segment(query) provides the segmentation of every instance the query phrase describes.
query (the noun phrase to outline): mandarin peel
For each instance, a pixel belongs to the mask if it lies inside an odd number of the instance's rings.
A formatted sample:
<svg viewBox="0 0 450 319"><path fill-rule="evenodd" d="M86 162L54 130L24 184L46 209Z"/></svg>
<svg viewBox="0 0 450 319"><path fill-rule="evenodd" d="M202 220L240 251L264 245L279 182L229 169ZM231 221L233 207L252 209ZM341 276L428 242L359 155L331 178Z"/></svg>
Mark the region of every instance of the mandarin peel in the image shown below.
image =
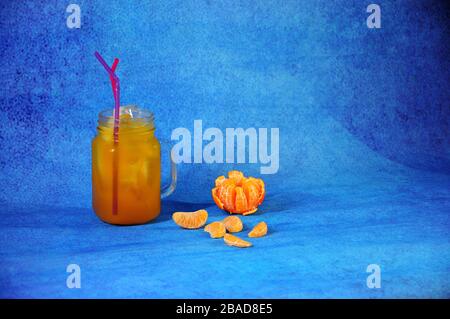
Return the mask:
<svg viewBox="0 0 450 319"><path fill-rule="evenodd" d="M243 173L238 171L230 171L227 178L223 176L219 176L215 181L215 186L212 190L212 196L215 203L221 209L233 213L247 215L255 213L258 207L264 199L265 195L265 187L264 183L261 179L250 177L245 177Z"/></svg>
<svg viewBox="0 0 450 319"><path fill-rule="evenodd" d="M197 229L201 227L206 223L208 216L208 214L206 210L197 210L199 211L191 212L175 212L172 216L172 218L176 224L183 228L190 229Z"/></svg>
<svg viewBox="0 0 450 319"><path fill-rule="evenodd" d="M243 212L243 216L246 216L256 213L257 209L256 207L255 209L244 213Z"/></svg>

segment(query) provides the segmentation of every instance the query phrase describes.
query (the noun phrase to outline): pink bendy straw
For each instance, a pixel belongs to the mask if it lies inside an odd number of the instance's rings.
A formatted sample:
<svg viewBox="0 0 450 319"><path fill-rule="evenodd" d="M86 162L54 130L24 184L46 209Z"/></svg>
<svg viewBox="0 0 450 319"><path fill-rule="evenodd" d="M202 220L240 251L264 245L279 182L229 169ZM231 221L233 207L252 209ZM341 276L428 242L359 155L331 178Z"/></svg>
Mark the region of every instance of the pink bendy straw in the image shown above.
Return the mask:
<svg viewBox="0 0 450 319"><path fill-rule="evenodd" d="M115 88L116 86L116 82L112 75L110 73L110 79L113 93L114 97L114 100L116 100L116 92ZM119 62L119 59L117 58L115 58L113 63L111 67L112 72L116 73L115 72L116 68Z"/></svg>
<svg viewBox="0 0 450 319"><path fill-rule="evenodd" d="M118 63L118 59L116 58L113 64L114 70L112 70L98 52L96 50L95 55L96 57L106 70L109 74L112 84L115 103L114 116L114 141L118 143L118 134L120 119L120 84L119 79L114 72L116 67Z"/></svg>
<svg viewBox="0 0 450 319"><path fill-rule="evenodd" d="M118 153L117 148L119 140L120 109L120 88L119 79L115 73L115 70L119 61L116 57L111 68L107 64L100 54L96 50L95 55L96 57L103 66L109 75L112 87L115 102L114 115L114 127L113 131L114 139L113 166L113 182L112 211L113 215L117 215L118 205L118 182L117 184L118 176Z"/></svg>

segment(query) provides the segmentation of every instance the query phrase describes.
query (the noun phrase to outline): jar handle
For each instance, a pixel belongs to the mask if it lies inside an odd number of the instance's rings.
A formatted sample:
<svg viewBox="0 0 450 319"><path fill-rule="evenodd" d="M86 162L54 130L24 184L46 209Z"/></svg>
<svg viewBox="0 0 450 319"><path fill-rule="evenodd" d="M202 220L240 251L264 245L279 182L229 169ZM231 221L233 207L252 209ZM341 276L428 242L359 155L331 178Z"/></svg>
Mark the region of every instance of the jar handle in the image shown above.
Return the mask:
<svg viewBox="0 0 450 319"><path fill-rule="evenodd" d="M161 199L162 199L169 196L170 195L175 191L177 183L177 166L172 156L172 152L170 152L171 172L171 183L167 186L163 187L161 193Z"/></svg>

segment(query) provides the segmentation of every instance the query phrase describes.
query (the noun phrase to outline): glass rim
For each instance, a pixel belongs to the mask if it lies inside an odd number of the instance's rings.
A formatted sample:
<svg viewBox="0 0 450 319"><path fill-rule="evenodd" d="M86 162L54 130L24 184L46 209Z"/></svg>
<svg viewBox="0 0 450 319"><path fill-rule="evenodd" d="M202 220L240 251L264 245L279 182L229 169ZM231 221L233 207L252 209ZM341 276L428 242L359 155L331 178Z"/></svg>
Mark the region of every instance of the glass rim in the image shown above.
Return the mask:
<svg viewBox="0 0 450 319"><path fill-rule="evenodd" d="M129 121L137 120L142 121L142 120L150 122L153 122L154 118L154 114L150 111L146 109L140 108L136 105L135 104L132 104L128 105L123 105L119 106L122 108L127 107L134 107L139 109L139 112L135 115L138 115L127 119ZM109 108L101 111L98 115L99 122L108 122L114 120L113 116L114 114L114 108Z"/></svg>

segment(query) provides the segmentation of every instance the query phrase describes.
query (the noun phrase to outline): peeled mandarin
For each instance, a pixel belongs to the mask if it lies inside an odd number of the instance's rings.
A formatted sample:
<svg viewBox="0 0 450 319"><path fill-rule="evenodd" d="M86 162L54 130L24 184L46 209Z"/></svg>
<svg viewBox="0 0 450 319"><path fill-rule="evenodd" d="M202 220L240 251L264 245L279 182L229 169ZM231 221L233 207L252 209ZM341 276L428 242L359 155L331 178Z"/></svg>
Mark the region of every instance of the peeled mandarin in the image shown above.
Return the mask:
<svg viewBox="0 0 450 319"><path fill-rule="evenodd" d="M215 181L215 186L211 191L212 196L214 201L219 208L231 213L247 215L255 213L259 205L263 202L265 195L265 186L263 180L261 179L250 177L245 177L243 173L238 171L230 171L227 178L224 176L219 176Z"/></svg>

